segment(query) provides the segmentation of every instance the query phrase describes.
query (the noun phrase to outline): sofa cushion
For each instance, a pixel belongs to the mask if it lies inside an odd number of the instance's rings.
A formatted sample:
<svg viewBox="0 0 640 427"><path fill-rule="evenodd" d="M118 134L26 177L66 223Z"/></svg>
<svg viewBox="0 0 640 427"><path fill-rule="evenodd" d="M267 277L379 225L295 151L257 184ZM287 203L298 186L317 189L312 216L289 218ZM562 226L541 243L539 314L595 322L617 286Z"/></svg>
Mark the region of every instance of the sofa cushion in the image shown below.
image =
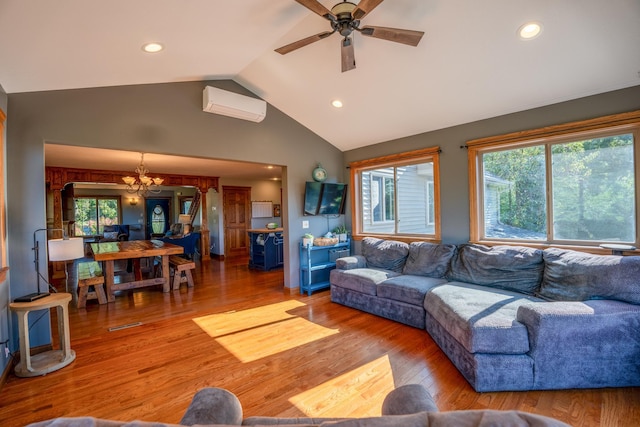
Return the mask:
<svg viewBox="0 0 640 427"><path fill-rule="evenodd" d="M333 421L323 422L319 427L448 427L452 426L465 427L569 427L569 425L549 417L514 410L508 411L488 410L469 410L438 412L421 412L413 414L347 419L334 422Z"/></svg>
<svg viewBox="0 0 640 427"><path fill-rule="evenodd" d="M330 284L370 295L376 295L376 284L393 277L399 276L399 273L383 269L369 268L355 268L357 269L345 270L334 269L330 272Z"/></svg>
<svg viewBox="0 0 640 427"><path fill-rule="evenodd" d="M404 264L409 252L409 245L403 242L367 237L362 240L362 244L361 248L362 254L366 259L368 267L379 268L394 271L398 273L402 272Z"/></svg>
<svg viewBox="0 0 640 427"><path fill-rule="evenodd" d="M517 411L479 410L465 410L463 411L435 412L423 412L412 414L362 418L345 419L329 418L294 418L250 417L243 420L243 425L251 425L291 427L364 427L437 427L454 426L477 427L569 427L568 425L554 419L539 415ZM66 418L61 417L29 424L29 427L181 427L180 425L157 422L137 421L122 421L101 419L90 417ZM202 427L225 427L220 424L212 425L197 424Z"/></svg>
<svg viewBox="0 0 640 427"><path fill-rule="evenodd" d="M576 251L550 248L544 251L545 270L538 296L546 299L560 301L582 301L594 299L611 299L640 304L640 256L628 256L596 255Z"/></svg>
<svg viewBox="0 0 640 427"><path fill-rule="evenodd" d="M403 271L404 274L441 278L444 278L449 268L450 262L456 250L456 246L451 244L434 244L427 242L412 242L409 246L409 253Z"/></svg>
<svg viewBox="0 0 640 427"><path fill-rule="evenodd" d="M526 247L512 246L499 246L489 247L481 245L466 245L459 245L457 252L451 261L451 268L447 278L452 281L457 281L487 286L533 295L538 291L542 278L544 266L541 250Z"/></svg>
<svg viewBox="0 0 640 427"><path fill-rule="evenodd" d="M382 298L386 298L398 301L401 301L421 306L423 305L425 296L428 291L434 287L447 282L446 279L411 275L406 274L382 281L377 286L377 295Z"/></svg>
<svg viewBox="0 0 640 427"><path fill-rule="evenodd" d="M529 350L529 341L527 329L524 325L516 320L518 307L532 301L544 301L534 297L529 297L519 293L463 283L451 282L433 288L425 297L424 307L442 327L471 353L523 354Z"/></svg>

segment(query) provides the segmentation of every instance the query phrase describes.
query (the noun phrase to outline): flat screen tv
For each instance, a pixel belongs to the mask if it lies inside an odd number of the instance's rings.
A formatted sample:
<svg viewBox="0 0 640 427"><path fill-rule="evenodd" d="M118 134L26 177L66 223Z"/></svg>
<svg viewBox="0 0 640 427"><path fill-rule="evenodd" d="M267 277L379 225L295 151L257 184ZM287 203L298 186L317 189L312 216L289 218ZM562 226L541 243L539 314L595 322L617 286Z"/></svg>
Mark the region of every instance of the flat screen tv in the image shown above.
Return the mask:
<svg viewBox="0 0 640 427"><path fill-rule="evenodd" d="M344 214L347 190L347 185L339 183L306 182L305 188L304 207L304 215L310 216L317 215L337 215Z"/></svg>

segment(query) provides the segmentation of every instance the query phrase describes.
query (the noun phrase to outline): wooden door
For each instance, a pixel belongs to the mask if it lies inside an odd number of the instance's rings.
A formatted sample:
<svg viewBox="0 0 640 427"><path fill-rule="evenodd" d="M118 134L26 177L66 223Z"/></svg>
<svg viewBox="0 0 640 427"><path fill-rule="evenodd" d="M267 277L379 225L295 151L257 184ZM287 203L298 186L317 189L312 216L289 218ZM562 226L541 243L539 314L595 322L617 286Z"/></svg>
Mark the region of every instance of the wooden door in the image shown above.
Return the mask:
<svg viewBox="0 0 640 427"><path fill-rule="evenodd" d="M225 257L244 256L249 254L249 246L247 230L250 228L250 205L251 187L239 187L223 186L223 216L224 238L224 251Z"/></svg>

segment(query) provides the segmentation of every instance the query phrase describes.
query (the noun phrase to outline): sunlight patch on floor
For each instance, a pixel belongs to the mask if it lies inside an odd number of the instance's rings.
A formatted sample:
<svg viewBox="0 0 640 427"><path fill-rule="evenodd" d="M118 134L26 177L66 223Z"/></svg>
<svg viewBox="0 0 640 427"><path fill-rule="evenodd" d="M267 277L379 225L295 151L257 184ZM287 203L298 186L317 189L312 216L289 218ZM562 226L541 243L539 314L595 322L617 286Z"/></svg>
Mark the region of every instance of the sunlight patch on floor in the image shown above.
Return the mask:
<svg viewBox="0 0 640 427"><path fill-rule="evenodd" d="M241 311L215 314L192 319L196 324L242 362L247 363L280 353L338 333L338 329L332 329L320 326L287 311L306 306L303 302L293 300Z"/></svg>
<svg viewBox="0 0 640 427"><path fill-rule="evenodd" d="M380 416L382 403L386 395L395 388L392 370L389 357L386 355L317 386L293 397L288 400L308 417L319 417Z"/></svg>

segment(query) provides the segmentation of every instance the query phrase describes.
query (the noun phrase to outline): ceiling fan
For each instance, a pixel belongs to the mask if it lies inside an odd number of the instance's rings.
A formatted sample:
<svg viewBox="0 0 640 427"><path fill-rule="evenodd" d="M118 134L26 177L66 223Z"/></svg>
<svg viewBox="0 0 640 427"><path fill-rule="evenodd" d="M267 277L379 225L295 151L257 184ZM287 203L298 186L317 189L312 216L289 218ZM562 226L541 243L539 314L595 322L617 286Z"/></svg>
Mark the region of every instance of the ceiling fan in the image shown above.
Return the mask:
<svg viewBox="0 0 640 427"><path fill-rule="evenodd" d="M419 31L372 26L367 26L360 28L360 20L380 4L384 0L361 0L357 5L346 0L335 5L330 10L315 0L294 0L310 10L331 22L332 31L323 32L297 41L274 50L283 55L327 37L337 32L344 37L341 44L342 73L356 68L353 44L351 35L355 30L365 36L388 40L413 46L417 46L425 32Z"/></svg>

